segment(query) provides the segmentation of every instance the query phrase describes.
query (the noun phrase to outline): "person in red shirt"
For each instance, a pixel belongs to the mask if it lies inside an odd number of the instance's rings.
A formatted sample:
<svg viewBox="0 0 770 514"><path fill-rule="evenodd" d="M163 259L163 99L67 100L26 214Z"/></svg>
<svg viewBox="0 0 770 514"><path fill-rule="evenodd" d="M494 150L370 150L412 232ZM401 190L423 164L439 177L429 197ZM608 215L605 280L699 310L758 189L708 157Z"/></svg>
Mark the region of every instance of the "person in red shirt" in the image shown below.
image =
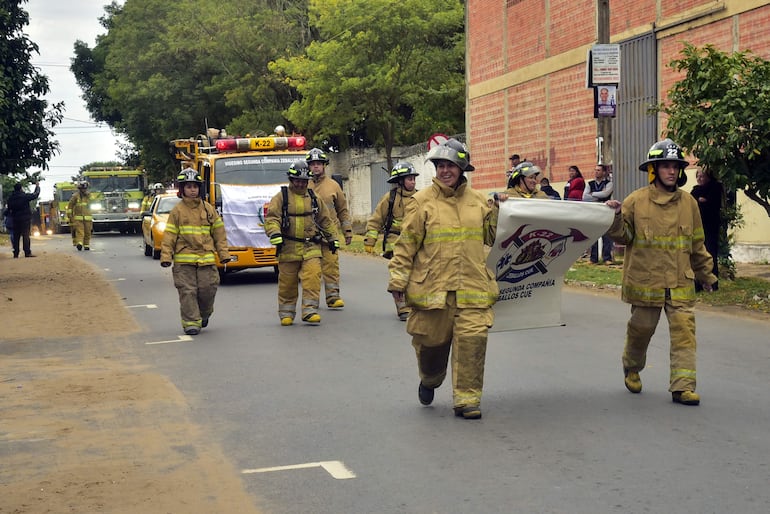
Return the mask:
<svg viewBox="0 0 770 514"><path fill-rule="evenodd" d="M564 200L582 201L583 194L585 187L585 182L579 169L576 165L573 165L568 168L569 174L569 179L565 187Z"/></svg>

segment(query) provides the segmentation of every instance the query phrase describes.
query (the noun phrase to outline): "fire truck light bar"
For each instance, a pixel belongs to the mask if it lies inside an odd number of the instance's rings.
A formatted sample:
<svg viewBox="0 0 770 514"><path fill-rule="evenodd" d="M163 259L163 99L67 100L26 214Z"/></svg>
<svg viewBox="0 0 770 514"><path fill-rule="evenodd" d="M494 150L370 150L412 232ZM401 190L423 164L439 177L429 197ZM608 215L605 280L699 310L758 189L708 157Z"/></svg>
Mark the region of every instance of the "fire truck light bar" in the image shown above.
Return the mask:
<svg viewBox="0 0 770 514"><path fill-rule="evenodd" d="M259 151L280 150L301 150L305 148L306 141L303 136L294 136L290 137L268 137L246 138L236 138L218 139L215 144L218 151L225 152L237 152L253 150Z"/></svg>

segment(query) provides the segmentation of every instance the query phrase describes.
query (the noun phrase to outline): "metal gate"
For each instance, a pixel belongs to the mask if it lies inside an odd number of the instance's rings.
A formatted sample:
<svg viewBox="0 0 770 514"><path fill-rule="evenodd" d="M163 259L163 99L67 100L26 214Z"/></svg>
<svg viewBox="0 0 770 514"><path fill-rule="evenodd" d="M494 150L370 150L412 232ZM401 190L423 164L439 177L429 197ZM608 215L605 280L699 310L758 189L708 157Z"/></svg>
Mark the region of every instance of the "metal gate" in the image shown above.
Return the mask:
<svg viewBox="0 0 770 514"><path fill-rule="evenodd" d="M656 40L654 32L620 43L622 66L617 105L618 116L613 121L614 155L613 164L614 198L622 200L632 191L647 185L647 174L639 171L638 165L645 160L648 150L659 137L657 115L648 113L649 107L657 103L657 86L658 78Z"/></svg>
<svg viewBox="0 0 770 514"><path fill-rule="evenodd" d="M386 160L370 164L370 171L371 183L370 187L371 193L371 200L372 212L374 210L382 196L390 191L392 185L387 182L389 175L386 170L387 164Z"/></svg>

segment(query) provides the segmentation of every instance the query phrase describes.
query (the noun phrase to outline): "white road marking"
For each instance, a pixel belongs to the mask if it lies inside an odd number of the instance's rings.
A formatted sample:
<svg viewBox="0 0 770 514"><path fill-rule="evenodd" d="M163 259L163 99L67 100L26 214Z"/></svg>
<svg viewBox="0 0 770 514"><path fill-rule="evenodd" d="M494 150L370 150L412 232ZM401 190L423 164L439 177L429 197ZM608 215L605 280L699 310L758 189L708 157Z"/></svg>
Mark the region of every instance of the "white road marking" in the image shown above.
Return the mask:
<svg viewBox="0 0 770 514"><path fill-rule="evenodd" d="M156 309L158 308L156 304L146 304L142 305L139 305L127 306L127 308L139 308Z"/></svg>
<svg viewBox="0 0 770 514"><path fill-rule="evenodd" d="M164 344L191 341L193 340L192 336L186 335L181 335L175 340L171 340L151 342L147 342L144 344L148 345L151 345Z"/></svg>
<svg viewBox="0 0 770 514"><path fill-rule="evenodd" d="M343 462L339 461L324 461L322 462L317 462L284 466L271 467L255 469L246 469L242 470L242 474L249 474L270 472L320 467L327 471L333 478L341 480L355 478L355 474L345 466Z"/></svg>
<svg viewBox="0 0 770 514"><path fill-rule="evenodd" d="M120 281L124 281L127 279L125 278L118 278L116 279L112 279L106 281L108 282Z"/></svg>

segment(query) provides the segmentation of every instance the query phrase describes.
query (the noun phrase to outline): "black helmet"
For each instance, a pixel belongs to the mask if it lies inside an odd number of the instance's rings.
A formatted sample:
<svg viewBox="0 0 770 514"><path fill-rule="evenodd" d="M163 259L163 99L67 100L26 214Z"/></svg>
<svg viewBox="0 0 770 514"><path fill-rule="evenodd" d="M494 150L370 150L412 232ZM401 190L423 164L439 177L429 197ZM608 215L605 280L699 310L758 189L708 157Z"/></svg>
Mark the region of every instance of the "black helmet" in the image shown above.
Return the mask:
<svg viewBox="0 0 770 514"><path fill-rule="evenodd" d="M668 138L666 138L653 144L648 151L647 158L638 168L642 171L647 171L650 184L654 181L655 168L654 164L657 162L672 161L678 164L680 170L676 185L681 186L686 183L687 178L684 172L689 163L684 157L681 147Z"/></svg>
<svg viewBox="0 0 770 514"><path fill-rule="evenodd" d="M312 173L309 168L307 161L303 160L295 160L287 171L287 176L291 178L303 180L310 180L312 177Z"/></svg>
<svg viewBox="0 0 770 514"><path fill-rule="evenodd" d="M186 168L181 171L177 177L177 182L180 186L185 183L190 182L197 183L202 187L203 181L199 174L192 168Z"/></svg>
<svg viewBox="0 0 770 514"><path fill-rule="evenodd" d="M453 138L452 138L434 147L430 151L426 160L430 160L435 165L438 160L447 160L454 163L463 171L474 171L475 167L470 164L470 153L464 144Z"/></svg>
<svg viewBox="0 0 770 514"><path fill-rule="evenodd" d="M305 159L307 163L316 162L321 162L325 164L329 164L329 160L327 156L321 149L317 148L311 148L306 155Z"/></svg>
<svg viewBox="0 0 770 514"><path fill-rule="evenodd" d="M411 164L407 162L397 162L393 167L390 173L390 176L387 181L389 183L396 183L402 178L410 176L417 176L419 175Z"/></svg>

